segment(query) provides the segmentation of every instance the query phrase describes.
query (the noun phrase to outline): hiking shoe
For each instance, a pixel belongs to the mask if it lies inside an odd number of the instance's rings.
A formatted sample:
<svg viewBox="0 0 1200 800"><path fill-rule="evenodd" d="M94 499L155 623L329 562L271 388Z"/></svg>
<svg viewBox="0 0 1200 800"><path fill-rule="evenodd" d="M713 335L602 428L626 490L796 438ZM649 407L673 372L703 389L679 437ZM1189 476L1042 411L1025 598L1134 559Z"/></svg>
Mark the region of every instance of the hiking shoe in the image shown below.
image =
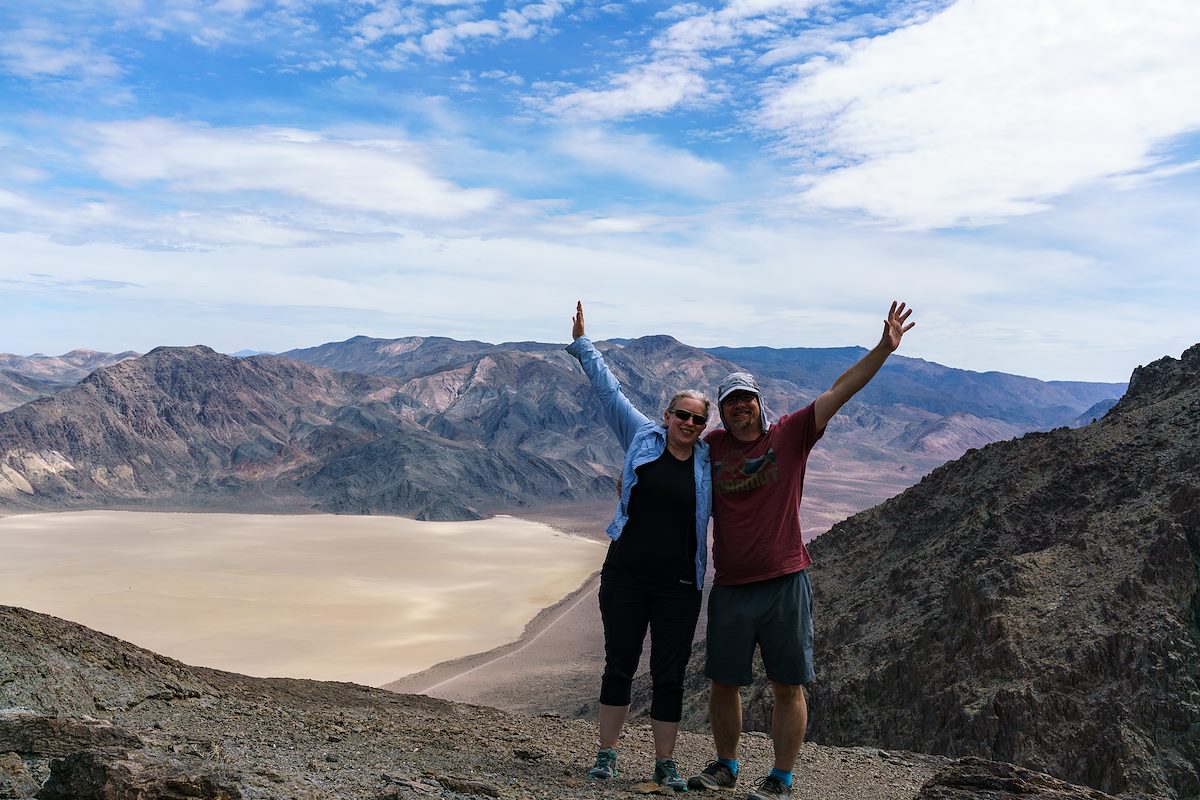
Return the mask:
<svg viewBox="0 0 1200 800"><path fill-rule="evenodd" d="M748 794L747 800L777 800L790 797L791 789L778 778L772 775L768 775L757 783L755 789Z"/></svg>
<svg viewBox="0 0 1200 800"><path fill-rule="evenodd" d="M606 781L619 775L616 765L617 756L615 750L608 748L598 750L597 754L595 764L588 772L589 777L597 780Z"/></svg>
<svg viewBox="0 0 1200 800"><path fill-rule="evenodd" d="M732 790L736 785L736 775L728 766L714 759L705 767L702 772L689 778L686 785L691 789L706 790Z"/></svg>
<svg viewBox="0 0 1200 800"><path fill-rule="evenodd" d="M687 783L678 773L676 762L670 758L656 760L654 775L654 783L671 789L676 792L686 792L688 788Z"/></svg>

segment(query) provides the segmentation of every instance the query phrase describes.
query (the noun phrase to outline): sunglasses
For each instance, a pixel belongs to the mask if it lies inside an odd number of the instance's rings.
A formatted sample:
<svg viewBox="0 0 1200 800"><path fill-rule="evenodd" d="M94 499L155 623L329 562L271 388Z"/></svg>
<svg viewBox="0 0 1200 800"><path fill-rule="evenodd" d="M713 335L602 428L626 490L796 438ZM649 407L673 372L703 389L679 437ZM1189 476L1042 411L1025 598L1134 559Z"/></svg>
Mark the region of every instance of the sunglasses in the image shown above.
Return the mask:
<svg viewBox="0 0 1200 800"><path fill-rule="evenodd" d="M758 398L754 393L738 391L731 394L720 403L724 406L730 406L753 402Z"/></svg>
<svg viewBox="0 0 1200 800"><path fill-rule="evenodd" d="M675 409L668 412L684 423L690 421L695 425L704 427L707 423L707 417L700 415L691 413L681 409Z"/></svg>

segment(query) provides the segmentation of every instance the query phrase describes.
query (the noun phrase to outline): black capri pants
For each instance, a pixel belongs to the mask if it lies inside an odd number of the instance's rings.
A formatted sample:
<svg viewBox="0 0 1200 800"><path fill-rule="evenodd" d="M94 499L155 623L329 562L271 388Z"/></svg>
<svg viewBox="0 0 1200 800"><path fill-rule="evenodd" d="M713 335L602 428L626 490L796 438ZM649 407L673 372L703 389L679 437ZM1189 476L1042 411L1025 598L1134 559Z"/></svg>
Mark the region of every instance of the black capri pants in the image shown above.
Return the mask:
<svg viewBox="0 0 1200 800"><path fill-rule="evenodd" d="M605 638L605 666L601 684L600 703L623 707L631 702L631 684L640 660L646 633L649 628L651 642L650 665L652 688L651 719L678 723L681 719L683 681L701 605L701 592L691 585L673 585L663 578L655 579L641 577L619 568L607 567L602 571L599 600Z"/></svg>

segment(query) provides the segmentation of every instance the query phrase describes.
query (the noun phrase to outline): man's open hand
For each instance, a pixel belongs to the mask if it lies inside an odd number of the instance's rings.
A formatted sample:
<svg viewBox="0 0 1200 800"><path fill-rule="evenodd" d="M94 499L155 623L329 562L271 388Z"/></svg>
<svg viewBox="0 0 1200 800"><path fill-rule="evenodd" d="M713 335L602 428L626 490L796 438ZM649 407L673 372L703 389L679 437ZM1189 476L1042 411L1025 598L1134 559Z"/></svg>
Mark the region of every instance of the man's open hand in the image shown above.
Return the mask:
<svg viewBox="0 0 1200 800"><path fill-rule="evenodd" d="M911 308L906 309L906 303L893 301L885 322L881 342L891 351L895 351L899 346L903 335L915 326L916 322L907 322L912 312Z"/></svg>

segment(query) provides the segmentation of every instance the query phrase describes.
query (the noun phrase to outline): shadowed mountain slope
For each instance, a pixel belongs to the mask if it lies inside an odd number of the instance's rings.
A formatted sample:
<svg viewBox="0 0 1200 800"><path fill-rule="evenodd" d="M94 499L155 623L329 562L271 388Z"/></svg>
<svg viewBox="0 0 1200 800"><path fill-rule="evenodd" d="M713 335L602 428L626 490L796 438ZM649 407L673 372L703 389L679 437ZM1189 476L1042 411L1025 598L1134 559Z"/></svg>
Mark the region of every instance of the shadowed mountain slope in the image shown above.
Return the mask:
<svg viewBox="0 0 1200 800"><path fill-rule="evenodd" d="M1163 359L1135 370L1127 395L1102 419L1084 428L1035 433L975 450L936 470L897 497L837 524L813 544L817 677L811 696L811 737L824 744L864 743L951 755L974 754L1027 766L1108 792L1177 798L1200 797L1200 348L1197 344L1177 359ZM703 724L705 695L699 656L690 673L689 722ZM760 727L770 715L761 677L746 717Z"/></svg>
<svg viewBox="0 0 1200 800"><path fill-rule="evenodd" d="M347 424L338 416L344 407L394 398L396 393L385 379L318 369L298 362L277 358L235 359L201 346L186 348L158 348L145 356L96 370L75 386L0 415L0 496L13 507L80 507L145 500L202 508L212 496L233 496L250 487L260 488L366 433L361 425Z"/></svg>

